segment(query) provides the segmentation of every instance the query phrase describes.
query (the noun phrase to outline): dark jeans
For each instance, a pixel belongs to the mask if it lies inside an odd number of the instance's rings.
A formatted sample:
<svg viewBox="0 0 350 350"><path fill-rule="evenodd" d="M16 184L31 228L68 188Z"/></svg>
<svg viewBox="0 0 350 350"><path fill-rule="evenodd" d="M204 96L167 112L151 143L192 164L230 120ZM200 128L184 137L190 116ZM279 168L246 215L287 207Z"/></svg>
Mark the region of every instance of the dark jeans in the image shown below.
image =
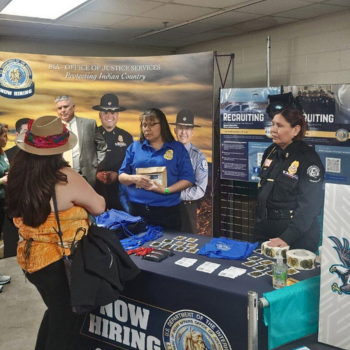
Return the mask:
<svg viewBox="0 0 350 350"><path fill-rule="evenodd" d="M36 272L27 275L28 280L36 286L47 308L44 314L38 334L35 350L74 350L78 348L75 343L78 333L78 327L79 315L73 313L71 308L70 299L70 291L63 261L62 259Z"/></svg>
<svg viewBox="0 0 350 350"><path fill-rule="evenodd" d="M106 203L106 207L109 211L109 209L124 210L122 204L120 203L119 196L119 180L114 183L107 185L101 182L97 179L95 185L95 191L105 199Z"/></svg>
<svg viewBox="0 0 350 350"><path fill-rule="evenodd" d="M187 233L193 233L197 234L197 217L198 201L181 201L180 205L182 221L182 226L181 231Z"/></svg>
<svg viewBox="0 0 350 350"><path fill-rule="evenodd" d="M140 216L149 224L157 226L161 226L165 229L180 230L182 225L181 216L180 205L177 205L169 207L158 207L141 204L130 202L130 214L134 216Z"/></svg>

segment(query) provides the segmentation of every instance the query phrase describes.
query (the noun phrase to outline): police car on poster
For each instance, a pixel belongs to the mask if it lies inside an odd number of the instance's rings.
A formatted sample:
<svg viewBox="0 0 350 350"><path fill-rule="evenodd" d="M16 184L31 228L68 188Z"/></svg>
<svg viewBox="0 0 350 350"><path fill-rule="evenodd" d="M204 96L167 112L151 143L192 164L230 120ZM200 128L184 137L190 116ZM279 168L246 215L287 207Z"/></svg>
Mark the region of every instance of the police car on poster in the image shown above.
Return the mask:
<svg viewBox="0 0 350 350"><path fill-rule="evenodd" d="M27 63L19 59L9 59L2 64L0 68L0 95L6 98L15 99L20 99L27 98L31 97L34 93L34 84L32 80L33 77L31 69Z"/></svg>
<svg viewBox="0 0 350 350"><path fill-rule="evenodd" d="M163 342L166 350L231 350L231 346L226 336L217 324L212 320L203 314L192 310L179 310L169 316L164 325L163 330Z"/></svg>

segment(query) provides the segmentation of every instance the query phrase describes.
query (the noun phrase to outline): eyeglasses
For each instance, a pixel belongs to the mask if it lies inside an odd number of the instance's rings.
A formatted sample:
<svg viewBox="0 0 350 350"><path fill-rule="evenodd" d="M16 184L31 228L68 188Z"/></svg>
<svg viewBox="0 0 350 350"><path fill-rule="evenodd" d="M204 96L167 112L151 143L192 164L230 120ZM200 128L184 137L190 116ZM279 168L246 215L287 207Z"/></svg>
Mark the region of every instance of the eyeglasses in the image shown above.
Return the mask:
<svg viewBox="0 0 350 350"><path fill-rule="evenodd" d="M152 129L154 127L156 127L154 126L161 123L159 122L154 122L156 123L152 123L144 124L146 123L141 123L141 127L144 129L146 129L148 127Z"/></svg>

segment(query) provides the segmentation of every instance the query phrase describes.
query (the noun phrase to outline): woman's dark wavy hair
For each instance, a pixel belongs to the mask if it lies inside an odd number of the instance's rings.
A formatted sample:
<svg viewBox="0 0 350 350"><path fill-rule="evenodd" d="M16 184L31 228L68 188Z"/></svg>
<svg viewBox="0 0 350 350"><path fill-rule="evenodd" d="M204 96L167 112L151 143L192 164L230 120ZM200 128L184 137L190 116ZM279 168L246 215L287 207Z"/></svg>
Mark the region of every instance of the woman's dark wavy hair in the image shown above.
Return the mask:
<svg viewBox="0 0 350 350"><path fill-rule="evenodd" d="M304 115L303 114L299 109L293 107L289 107L282 110L282 111L275 114L281 114L287 121L291 126L292 127L294 127L298 125L300 126L300 130L298 134L293 138L293 141L297 141L303 139L306 133L307 127Z"/></svg>
<svg viewBox="0 0 350 350"><path fill-rule="evenodd" d="M22 217L24 224L33 227L37 227L45 222L48 216L51 212L50 201L52 197L52 191L55 184L59 182L63 182L67 183L67 176L59 170L70 165L63 159L62 154L46 156L42 156L36 155L19 150L10 169L6 191L6 202L8 215L11 217Z"/></svg>
<svg viewBox="0 0 350 350"><path fill-rule="evenodd" d="M161 127L161 135L163 140L169 142L171 142L175 140L170 130L170 128L165 115L160 109L154 108L152 108L147 110L141 115L139 119L141 123L140 126L140 141L141 143L145 141L145 137L143 133L142 126L142 122L147 121L153 122L156 119L158 119L160 123Z"/></svg>

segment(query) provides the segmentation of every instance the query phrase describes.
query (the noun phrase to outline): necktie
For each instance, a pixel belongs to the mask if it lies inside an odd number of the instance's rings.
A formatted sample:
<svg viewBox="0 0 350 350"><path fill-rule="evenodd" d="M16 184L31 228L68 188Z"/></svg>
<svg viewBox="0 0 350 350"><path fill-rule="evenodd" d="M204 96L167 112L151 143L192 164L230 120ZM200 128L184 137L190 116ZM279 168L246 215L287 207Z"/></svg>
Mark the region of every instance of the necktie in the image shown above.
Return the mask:
<svg viewBox="0 0 350 350"><path fill-rule="evenodd" d="M279 148L277 151L277 156L280 160L284 160L286 158L284 153L283 149Z"/></svg>
<svg viewBox="0 0 350 350"><path fill-rule="evenodd" d="M65 160L69 163L69 164L73 169L73 150L71 149L69 150L65 152L64 152L63 156ZM63 122L66 126L69 131L71 130L70 127L70 123L68 122Z"/></svg>

